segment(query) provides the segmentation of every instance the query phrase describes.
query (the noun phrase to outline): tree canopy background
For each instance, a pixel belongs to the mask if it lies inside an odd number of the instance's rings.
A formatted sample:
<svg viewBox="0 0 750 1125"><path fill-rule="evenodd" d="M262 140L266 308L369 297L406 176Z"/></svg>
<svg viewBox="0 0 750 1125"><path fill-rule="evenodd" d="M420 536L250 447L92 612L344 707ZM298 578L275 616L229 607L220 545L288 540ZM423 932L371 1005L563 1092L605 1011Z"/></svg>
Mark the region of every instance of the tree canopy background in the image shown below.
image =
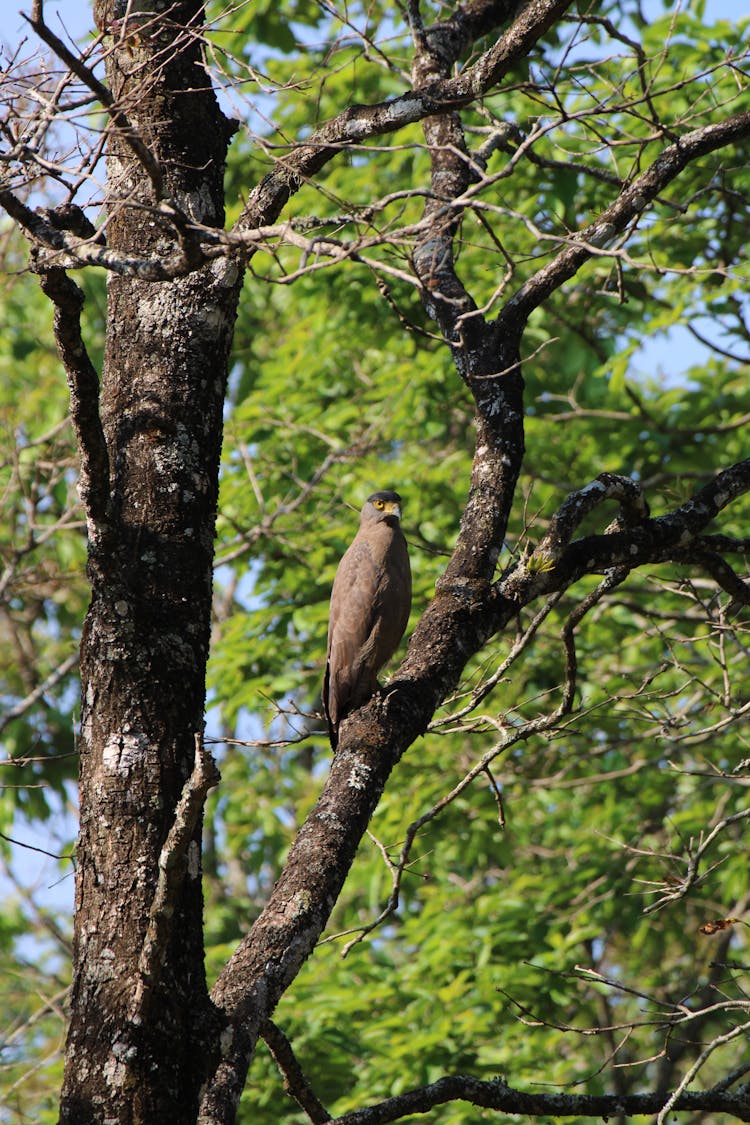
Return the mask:
<svg viewBox="0 0 750 1125"><path fill-rule="evenodd" d="M568 247L587 246L587 259L532 312L522 342L526 450L498 561L498 580L525 566L541 591L479 648L387 784L323 934L274 1012L319 1100L335 1117L455 1074L496 1081L526 1093L629 1094L736 1088L747 1076L748 980L748 625L746 485L701 539L631 569L613 564L544 590L559 561L548 540L562 502L605 473L636 481L654 519L677 511L719 472L744 461L750 405L747 237L750 195L747 135L694 159L601 246L577 236L683 135L749 111L746 20L709 19L700 0L684 4L577 4L564 11L494 87L464 107L461 205L438 196L434 153L419 119L343 150L295 187L283 215L252 244L234 330L224 415L206 734L223 776L206 803L203 833L206 962L209 987L263 908L332 763L319 711L329 591L364 497L376 487L399 490L415 582L411 632L433 595L459 534L474 459L476 394L459 379L438 303L424 285L425 222L444 206L462 286L489 322ZM79 713L77 652L89 597L84 516L77 493L77 451L50 312L17 222L3 222L0 357L0 669L2 757L0 823L7 892L0 916L0 1121L57 1122L73 921L44 883L30 887L18 840L59 853L59 879L70 879ZM241 217L249 192L346 106L377 105L408 91L417 9L376 3L364 9L301 1L209 6L203 53L225 110L240 121L225 171L227 230ZM103 171L89 155L102 138L102 112L69 90L54 101L58 122L26 159L7 162L4 185L35 207L53 207L75 195L94 223L102 223ZM29 90L54 91L63 64L43 62L34 36L6 53L4 138L9 151L37 109ZM289 1098L269 1034L259 1048L236 1119L255 1123L310 1120ZM102 370L107 326L105 269L77 270L85 298L82 334L95 369ZM616 507L583 504L573 537L613 534ZM497 1118L497 1112L456 1100L430 1110L441 1125ZM465 73L498 38L488 29L460 61ZM685 1121L720 1122L732 1115L685 1105ZM450 19L454 7L423 4L424 25ZM93 66L119 32L107 26L88 62ZM623 534L632 500L613 487ZM143 42L120 44L137 62Z"/></svg>

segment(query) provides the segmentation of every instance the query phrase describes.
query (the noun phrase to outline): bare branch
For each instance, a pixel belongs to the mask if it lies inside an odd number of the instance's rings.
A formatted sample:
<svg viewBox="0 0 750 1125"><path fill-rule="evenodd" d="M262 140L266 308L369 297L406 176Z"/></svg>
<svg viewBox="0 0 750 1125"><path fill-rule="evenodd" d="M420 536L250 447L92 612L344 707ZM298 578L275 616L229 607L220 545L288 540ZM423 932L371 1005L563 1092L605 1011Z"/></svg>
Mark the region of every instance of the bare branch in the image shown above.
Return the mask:
<svg viewBox="0 0 750 1125"><path fill-rule="evenodd" d="M71 654L43 680L25 697L6 709L0 717L0 735L9 724L25 714L62 680L78 664L78 652ZM20 764L26 760L23 758L12 759Z"/></svg>
<svg viewBox="0 0 750 1125"><path fill-rule="evenodd" d="M53 301L55 308L54 325L55 337L66 374L70 392L70 409L80 457L79 493L84 507L91 543L98 544L109 519L109 457L99 412L99 379L82 339L80 317L84 299L82 291L61 269L42 266L38 269L42 291Z"/></svg>
<svg viewBox="0 0 750 1125"><path fill-rule="evenodd" d="M24 16L37 35L97 98L108 111L115 127L131 149L149 176L156 202L165 199L162 173L157 161L109 90L83 61L73 53L59 37L53 33L44 21L43 0L34 0L31 17Z"/></svg>
<svg viewBox="0 0 750 1125"><path fill-rule="evenodd" d="M0 838L11 844L49 857L58 860L69 860L74 861L75 857L73 853L65 854L52 853L48 850L29 843L11 837L4 833L0 832Z"/></svg>
<svg viewBox="0 0 750 1125"><path fill-rule="evenodd" d="M262 1026L260 1032L284 1078L284 1088L286 1093L292 1097L306 1114L313 1125L321 1125L332 1120L330 1115L315 1094L301 1067L288 1038L278 1026L269 1019Z"/></svg>
<svg viewBox="0 0 750 1125"><path fill-rule="evenodd" d="M559 601L562 592L555 592L536 613L524 631L517 636L510 650L495 671L472 692L469 701L458 711L435 720L429 726L428 730L437 730L450 724L455 724L473 711L480 702L486 698L502 679L523 652L528 648L541 625Z"/></svg>
<svg viewBox="0 0 750 1125"><path fill-rule="evenodd" d="M457 109L472 102L500 81L518 59L522 58L552 24L556 18L570 6L571 0L534 0L526 4L513 24L489 51L455 78L434 82L424 89L410 92L379 104L353 106L333 118L313 134L309 141L295 147L253 191L237 224L238 229L258 227L274 221L290 197L302 183L319 171L341 150L376 136L388 134L431 115ZM496 18L507 11L504 4L495 8Z"/></svg>
<svg viewBox="0 0 750 1125"><path fill-rule="evenodd" d="M714 1038L698 1056L686 1072L679 1084L667 1099L656 1117L656 1125L664 1125L670 1112L679 1105L680 1097L706 1062L715 1051L727 1043L747 1034L750 1030L750 1021L733 1028L729 1031Z"/></svg>
<svg viewBox="0 0 750 1125"><path fill-rule="evenodd" d="M701 874L700 867L704 858L717 839L721 835L732 825L750 819L750 807L720 819L706 835L701 831L698 846L694 848L692 840L688 842L686 859L676 855L672 858L682 861L685 866L685 872L678 885L665 893L655 902L644 909L643 914L650 914L661 909L668 904L682 899L705 878L705 873Z"/></svg>

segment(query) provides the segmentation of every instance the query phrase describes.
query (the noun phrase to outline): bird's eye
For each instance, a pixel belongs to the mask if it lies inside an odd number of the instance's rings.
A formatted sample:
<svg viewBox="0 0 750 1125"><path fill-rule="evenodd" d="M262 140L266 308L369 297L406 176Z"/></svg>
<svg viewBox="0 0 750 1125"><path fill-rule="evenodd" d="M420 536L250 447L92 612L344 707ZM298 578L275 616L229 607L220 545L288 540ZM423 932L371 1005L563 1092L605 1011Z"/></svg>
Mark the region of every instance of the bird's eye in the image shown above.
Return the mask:
<svg viewBox="0 0 750 1125"><path fill-rule="evenodd" d="M378 510L382 510L384 507L384 502L381 500L376 500L375 502L374 500L374 505Z"/></svg>

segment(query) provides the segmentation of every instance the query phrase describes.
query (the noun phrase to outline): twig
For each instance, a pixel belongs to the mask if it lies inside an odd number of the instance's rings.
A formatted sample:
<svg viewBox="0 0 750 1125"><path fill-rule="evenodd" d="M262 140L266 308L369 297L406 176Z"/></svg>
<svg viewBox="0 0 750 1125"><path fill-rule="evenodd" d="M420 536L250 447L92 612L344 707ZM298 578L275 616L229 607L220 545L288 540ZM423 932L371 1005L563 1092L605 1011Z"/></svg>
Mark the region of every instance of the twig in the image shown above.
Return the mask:
<svg viewBox="0 0 750 1125"><path fill-rule="evenodd" d="M6 710L0 718L0 735L9 724L23 715L49 691L61 681L78 662L78 653L76 652L70 655L24 698ZM17 760L19 765L24 763L26 759L20 756Z"/></svg>
<svg viewBox="0 0 750 1125"><path fill-rule="evenodd" d="M498 809L498 821L500 828L504 830L506 826L506 821L503 797L502 791L495 778L488 764L484 771L490 784L490 789L495 799Z"/></svg>
<svg viewBox="0 0 750 1125"><path fill-rule="evenodd" d="M644 909L643 914L649 914L655 912L671 902L679 901L687 895L690 890L705 878L699 875L699 870L701 861L718 836L731 825L750 818L750 808L746 808L736 813L721 819L705 837L701 834L700 842L697 848L692 852L692 844L688 846L687 868L685 874L678 887L669 893L663 894L661 898Z"/></svg>
<svg viewBox="0 0 750 1125"><path fill-rule="evenodd" d="M122 109L118 107L110 90L98 79L90 68L81 61L47 25L44 20L43 0L34 0L31 17L22 14L36 34L99 100L107 110L113 123L147 172L157 203L165 198L162 173L158 163Z"/></svg>
<svg viewBox="0 0 750 1125"><path fill-rule="evenodd" d="M568 714L572 708L577 678L577 657L575 645L575 630L587 613L609 592L625 581L630 572L626 566L610 570L595 589L587 594L571 613L566 621L561 633L566 657L566 676L561 704L558 710L562 714Z"/></svg>
<svg viewBox="0 0 750 1125"><path fill-rule="evenodd" d="M473 711L476 707L492 690L500 681L518 657L528 646L540 626L562 597L562 591L558 591L549 598L534 616L526 629L515 641L507 655L492 675L479 686L471 695L469 702L457 712L433 721L427 729L431 731L456 722Z"/></svg>
<svg viewBox="0 0 750 1125"><path fill-rule="evenodd" d="M284 1089L297 1103L314 1125L321 1125L332 1120L330 1115L315 1094L299 1063L289 1040L282 1030L269 1019L264 1022L260 1029L260 1034L266 1043L284 1079Z"/></svg>
<svg viewBox="0 0 750 1125"><path fill-rule="evenodd" d="M656 1118L656 1125L663 1125L672 1109L689 1084L715 1050L740 1036L745 1035L750 1031L750 1020L713 1039L699 1055L688 1069L680 1082L664 1103Z"/></svg>
<svg viewBox="0 0 750 1125"><path fill-rule="evenodd" d="M74 860L74 853L62 854L53 853L47 850L11 837L0 831L0 838L11 844L36 852L57 860Z"/></svg>

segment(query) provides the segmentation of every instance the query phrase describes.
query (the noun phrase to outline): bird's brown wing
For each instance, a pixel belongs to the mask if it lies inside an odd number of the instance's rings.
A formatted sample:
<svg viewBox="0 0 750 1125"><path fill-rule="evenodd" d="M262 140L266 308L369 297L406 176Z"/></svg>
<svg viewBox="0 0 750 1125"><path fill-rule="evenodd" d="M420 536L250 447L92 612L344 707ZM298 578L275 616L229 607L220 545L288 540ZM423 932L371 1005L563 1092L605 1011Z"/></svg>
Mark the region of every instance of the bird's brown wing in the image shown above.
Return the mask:
<svg viewBox="0 0 750 1125"><path fill-rule="evenodd" d="M323 698L332 746L336 747L339 723L349 711L363 704L377 689L377 673L394 652L404 632L411 604L411 578L406 544L400 529L380 523L362 528L341 560L332 591L329 627L327 664Z"/></svg>
<svg viewBox="0 0 750 1125"><path fill-rule="evenodd" d="M385 547L381 547L381 561L380 576L375 601L372 633L366 644L372 648L372 659L376 673L388 662L398 646L404 633L411 608L411 574L406 542L400 527L387 528ZM385 529L381 527L379 531L382 537Z"/></svg>
<svg viewBox="0 0 750 1125"><path fill-rule="evenodd" d="M361 654L371 632L377 605L377 596L381 575L381 568L373 555L372 545L367 536L359 532L341 559L335 578L331 596L328 638L327 664L323 698L332 744L335 748L339 723L363 689Z"/></svg>

